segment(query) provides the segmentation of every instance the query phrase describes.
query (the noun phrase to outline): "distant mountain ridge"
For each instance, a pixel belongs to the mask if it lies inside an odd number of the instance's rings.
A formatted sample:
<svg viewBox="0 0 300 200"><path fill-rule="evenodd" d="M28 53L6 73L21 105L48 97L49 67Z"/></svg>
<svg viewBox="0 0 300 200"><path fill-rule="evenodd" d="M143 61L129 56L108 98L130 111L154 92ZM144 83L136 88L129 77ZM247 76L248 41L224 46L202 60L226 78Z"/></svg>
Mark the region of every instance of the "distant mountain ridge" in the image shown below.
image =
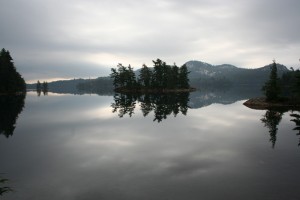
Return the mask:
<svg viewBox="0 0 300 200"><path fill-rule="evenodd" d="M196 87L201 87L201 85L204 85L216 83L224 84L245 85L260 86L265 83L269 76L271 69L271 64L264 66L264 67L252 69L240 68L230 64L214 65L199 61L188 61L186 64L188 69L190 72L189 77L192 83L196 84ZM285 73L289 71L287 67L281 64L277 64L278 77L281 77Z"/></svg>
<svg viewBox="0 0 300 200"><path fill-rule="evenodd" d="M185 63L187 67L190 72L189 77L190 81L190 85L198 89L209 88L225 88L233 86L248 86L260 88L266 81L269 77L271 64L265 66L260 68L252 69L240 68L230 64L214 65L207 63L199 61L189 61ZM112 80L108 77L101 77L94 79L81 79L61 80L48 83L49 87L49 91L60 93L70 93L74 94L93 93L98 93L102 92L109 93L113 93L113 89ZM289 71L287 67L281 64L277 64L278 74L280 78L283 74ZM36 84L27 84L27 89L36 89ZM135 70L136 75L141 70L139 69Z"/></svg>

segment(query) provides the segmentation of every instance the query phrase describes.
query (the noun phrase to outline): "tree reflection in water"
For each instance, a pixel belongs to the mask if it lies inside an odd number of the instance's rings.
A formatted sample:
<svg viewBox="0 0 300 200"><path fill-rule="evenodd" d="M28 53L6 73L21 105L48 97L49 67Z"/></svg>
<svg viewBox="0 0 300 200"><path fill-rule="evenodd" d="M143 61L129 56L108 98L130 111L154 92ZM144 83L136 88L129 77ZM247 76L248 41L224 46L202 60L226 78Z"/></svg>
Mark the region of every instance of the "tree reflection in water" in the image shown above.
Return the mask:
<svg viewBox="0 0 300 200"><path fill-rule="evenodd" d="M154 117L153 121L161 122L162 120L167 119L167 116L173 114L175 118L178 113L183 113L181 114L186 115L189 107L188 108L189 97L189 93L185 93L163 94L145 94L141 95L137 94L122 94L118 93L114 95L114 103L110 106L113 108L112 113L118 112L118 117L122 117L128 114L131 117L134 113L136 105L136 101L140 103L140 107L144 117L146 117L149 113L154 112Z"/></svg>
<svg viewBox="0 0 300 200"><path fill-rule="evenodd" d="M16 126L16 121L19 115L22 111L24 107L25 94L21 94L19 95L0 95L0 135L2 134L6 136L7 137L12 136Z"/></svg>
<svg viewBox="0 0 300 200"><path fill-rule="evenodd" d="M300 136L300 114L298 113L293 113L289 115L292 117L293 117L295 118L290 120L294 122L295 122L296 127L292 130L294 130L298 131L297 135ZM298 146L300 146L300 138L299 141Z"/></svg>
<svg viewBox="0 0 300 200"><path fill-rule="evenodd" d="M2 178L0 176L0 196L2 196L7 193L12 191L11 187L7 186L6 185L8 181L8 179Z"/></svg>
<svg viewBox="0 0 300 200"><path fill-rule="evenodd" d="M273 110L267 110L265 114L261 120L264 124L266 128L267 126L269 129L270 136L270 140L272 144L272 148L276 147L275 146L276 141L277 137L276 137L278 129L277 127L279 124L282 118L282 116L284 112Z"/></svg>

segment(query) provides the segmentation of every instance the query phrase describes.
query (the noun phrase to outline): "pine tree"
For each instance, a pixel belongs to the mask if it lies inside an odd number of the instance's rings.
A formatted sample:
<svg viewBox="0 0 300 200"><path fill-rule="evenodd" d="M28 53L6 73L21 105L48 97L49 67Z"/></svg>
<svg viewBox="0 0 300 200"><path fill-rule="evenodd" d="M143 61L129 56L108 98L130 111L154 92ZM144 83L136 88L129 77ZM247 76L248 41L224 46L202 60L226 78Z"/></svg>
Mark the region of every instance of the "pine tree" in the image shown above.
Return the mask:
<svg viewBox="0 0 300 200"><path fill-rule="evenodd" d="M278 79L277 70L276 62L274 61L273 60L273 64L271 68L270 78L269 79L265 84L262 89L264 92L266 96L266 100L269 101L273 101L278 100L280 92L279 77Z"/></svg>
<svg viewBox="0 0 300 200"><path fill-rule="evenodd" d="M119 87L120 83L120 76L118 72L115 68L111 68L112 74L111 72L110 76L113 80L113 84L115 88Z"/></svg>
<svg viewBox="0 0 300 200"><path fill-rule="evenodd" d="M152 71L144 64L140 72L139 78L139 82L143 87L148 88L150 87L151 83Z"/></svg>
<svg viewBox="0 0 300 200"><path fill-rule="evenodd" d="M41 85L40 81L38 80L36 85L36 89L37 91L41 91L42 86Z"/></svg>
<svg viewBox="0 0 300 200"><path fill-rule="evenodd" d="M43 94L46 95L48 94L48 83L44 81L43 84L43 88L42 86L43 90Z"/></svg>
<svg viewBox="0 0 300 200"><path fill-rule="evenodd" d="M126 70L126 87L130 89L134 88L136 85L136 79L135 74L132 67L131 66L130 64Z"/></svg>
<svg viewBox="0 0 300 200"><path fill-rule="evenodd" d="M25 92L26 88L26 85L24 80L20 74L17 71L14 65L12 57L11 57L9 52L4 49L2 49L0 53L0 93L8 93Z"/></svg>
<svg viewBox="0 0 300 200"><path fill-rule="evenodd" d="M189 82L188 75L190 72L188 70L186 65L185 64L179 68L179 73L178 77L179 75L178 79L179 83L179 88L183 88L186 89L190 88Z"/></svg>
<svg viewBox="0 0 300 200"><path fill-rule="evenodd" d="M294 72L295 76L295 82L293 86L292 85L293 89L293 94L295 95L293 95L297 101L300 101L300 71L298 70L297 70Z"/></svg>
<svg viewBox="0 0 300 200"><path fill-rule="evenodd" d="M163 64L162 60L158 59L155 61L153 61L154 65L152 80L153 87L159 89L161 89L163 86Z"/></svg>

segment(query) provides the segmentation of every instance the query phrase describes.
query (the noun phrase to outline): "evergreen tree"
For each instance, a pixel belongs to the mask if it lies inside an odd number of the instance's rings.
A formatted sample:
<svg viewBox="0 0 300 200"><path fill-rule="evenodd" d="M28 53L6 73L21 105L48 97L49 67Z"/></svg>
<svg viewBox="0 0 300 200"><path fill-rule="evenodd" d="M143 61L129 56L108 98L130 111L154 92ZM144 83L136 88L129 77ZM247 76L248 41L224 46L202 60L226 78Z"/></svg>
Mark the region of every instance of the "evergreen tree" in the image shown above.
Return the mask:
<svg viewBox="0 0 300 200"><path fill-rule="evenodd" d="M126 87L130 89L134 88L136 85L136 79L135 74L132 67L130 66L132 65L129 65L125 72L126 72Z"/></svg>
<svg viewBox="0 0 300 200"><path fill-rule="evenodd" d="M296 100L299 101L300 99L300 71L298 70L297 70L294 72L295 76L295 82L293 86L292 85L293 89L293 94L295 95L293 95Z"/></svg>
<svg viewBox="0 0 300 200"><path fill-rule="evenodd" d="M37 95L40 96L42 90L42 86L39 80L38 79L36 86Z"/></svg>
<svg viewBox="0 0 300 200"><path fill-rule="evenodd" d="M37 91L41 91L42 86L41 85L40 81L38 80L36 85L36 89Z"/></svg>
<svg viewBox="0 0 300 200"><path fill-rule="evenodd" d="M9 52L4 49L2 49L0 53L0 93L8 93L25 92L26 89L26 85L24 80L21 76L17 71L14 65L12 57L11 57Z"/></svg>
<svg viewBox="0 0 300 200"><path fill-rule="evenodd" d="M280 92L279 77L278 79L277 70L276 62L274 61L273 60L273 64L271 68L270 78L269 79L265 84L262 89L264 92L266 96L266 100L269 101L271 101L278 100Z"/></svg>
<svg viewBox="0 0 300 200"><path fill-rule="evenodd" d="M155 61L153 61L154 65L152 80L153 87L159 89L161 89L163 86L163 64L162 60L158 59Z"/></svg>
<svg viewBox="0 0 300 200"><path fill-rule="evenodd" d="M140 72L139 78L139 82L143 87L148 88L149 88L151 84L152 72L148 67L144 64Z"/></svg>
<svg viewBox="0 0 300 200"><path fill-rule="evenodd" d="M43 94L46 95L48 94L48 83L44 81L43 84L43 88L42 86L43 90Z"/></svg>
<svg viewBox="0 0 300 200"><path fill-rule="evenodd" d="M110 76L113 80L113 84L115 88L119 87L120 85L120 76L117 70L118 69L112 68L111 67L112 74L111 72Z"/></svg>
<svg viewBox="0 0 300 200"><path fill-rule="evenodd" d="M124 67L120 62L117 67L118 68L119 80L120 87L124 87L126 84L126 67Z"/></svg>
<svg viewBox="0 0 300 200"><path fill-rule="evenodd" d="M190 72L189 73L187 67L185 64L179 68L178 80L179 82L179 88L183 88L186 89L190 88L189 82L188 75Z"/></svg>
<svg viewBox="0 0 300 200"><path fill-rule="evenodd" d="M113 80L113 84L115 88L121 91L124 89L132 89L136 90L143 89L153 89L156 91L164 91L165 89L169 90L181 88L182 89L190 89L188 75L189 74L186 64L179 68L175 64L172 66L168 65L160 59L155 60L157 61L153 61L154 65L153 71L149 69L146 65L143 65L139 75L138 82L136 80L135 74L132 67L129 65L126 69L122 64L118 64L117 69L112 68L110 76Z"/></svg>
<svg viewBox="0 0 300 200"><path fill-rule="evenodd" d="M171 69L170 71L171 77L170 75L168 86L169 84L169 88L173 89L174 88L178 88L179 82L179 70L178 66L174 63L174 64Z"/></svg>

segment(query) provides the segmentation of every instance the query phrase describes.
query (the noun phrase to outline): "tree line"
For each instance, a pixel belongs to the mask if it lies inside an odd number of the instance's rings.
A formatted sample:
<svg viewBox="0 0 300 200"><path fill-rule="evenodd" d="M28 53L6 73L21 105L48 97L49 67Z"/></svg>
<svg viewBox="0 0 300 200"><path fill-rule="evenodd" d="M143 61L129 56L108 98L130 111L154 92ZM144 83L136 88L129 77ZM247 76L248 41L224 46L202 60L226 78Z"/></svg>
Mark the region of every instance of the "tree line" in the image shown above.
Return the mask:
<svg viewBox="0 0 300 200"><path fill-rule="evenodd" d="M110 76L113 80L113 84L115 88L118 88L132 90L159 90L159 91L163 90L186 89L190 88L188 76L189 73L186 65L179 67L176 64L172 65L168 65L160 59L155 60L157 61L153 61L154 66L151 68L147 67L144 63L137 78L136 75L131 66L126 67L121 64L118 64L117 68L112 68Z"/></svg>
<svg viewBox="0 0 300 200"><path fill-rule="evenodd" d="M290 71L286 73L280 78L278 77L277 70L277 65L275 61L276 60L274 60L272 65L269 80L263 85L262 89L266 97L267 102L268 101L283 101L287 99L293 102L300 102L300 73L299 69L295 71L292 67Z"/></svg>
<svg viewBox="0 0 300 200"><path fill-rule="evenodd" d="M42 84L38 79L36 86L36 90L39 97L40 96L42 91L44 95L47 95L48 93L48 88L49 90L48 86L48 82L44 81Z"/></svg>
<svg viewBox="0 0 300 200"><path fill-rule="evenodd" d="M11 94L19 92L25 92L26 90L26 85L24 80L20 74L21 73L17 72L16 68L14 65L13 60L11 56L9 51L8 51L3 48L0 52L0 93Z"/></svg>

